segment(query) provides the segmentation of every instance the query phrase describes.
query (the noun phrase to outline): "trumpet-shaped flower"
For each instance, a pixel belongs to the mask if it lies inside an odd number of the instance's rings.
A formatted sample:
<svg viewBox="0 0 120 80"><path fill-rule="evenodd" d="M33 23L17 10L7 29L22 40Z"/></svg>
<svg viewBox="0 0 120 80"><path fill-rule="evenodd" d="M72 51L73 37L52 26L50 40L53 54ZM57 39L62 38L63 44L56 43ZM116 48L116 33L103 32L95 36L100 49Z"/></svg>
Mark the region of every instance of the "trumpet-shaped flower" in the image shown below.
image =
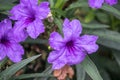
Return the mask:
<svg viewBox="0 0 120 80"><path fill-rule="evenodd" d="M52 68L55 69L59 69L66 65L72 65L77 64L84 60L84 59L86 55L86 54L90 54L97 51L98 47L97 43L96 45L96 39L97 41L98 37L93 35L86 35L80 36L81 32L82 32L82 28L80 23L78 19L77 21L76 19L71 21L71 22L67 19L66 18L63 24L63 31L62 29L64 36L63 38L58 32L52 32L49 39L49 43L51 47L51 48L55 49L51 52L50 53L48 58L48 62L53 64Z"/></svg>
<svg viewBox="0 0 120 80"><path fill-rule="evenodd" d="M89 0L88 2L90 7L95 8L101 8L103 3L105 2L106 3L110 5L113 5L118 3L118 0Z"/></svg>
<svg viewBox="0 0 120 80"><path fill-rule="evenodd" d="M0 60L4 59L6 56L9 57L10 60L14 62L18 62L21 61L22 57L23 53L24 55L24 50L22 46L19 44L17 40L14 36L12 26L11 21L7 19L6 19L0 22Z"/></svg>
<svg viewBox="0 0 120 80"><path fill-rule="evenodd" d="M17 5L13 7L11 11L10 10L11 17L10 15L10 19L14 20L18 20L17 21L15 25L15 30L18 32L15 34L20 36L18 37L26 38L26 34L28 34L30 37L35 39L36 38L40 35L39 34L44 32L44 25L42 20L45 19L50 11L49 4L48 2L42 2L39 4L38 5L38 0L20 0L20 4Z"/></svg>

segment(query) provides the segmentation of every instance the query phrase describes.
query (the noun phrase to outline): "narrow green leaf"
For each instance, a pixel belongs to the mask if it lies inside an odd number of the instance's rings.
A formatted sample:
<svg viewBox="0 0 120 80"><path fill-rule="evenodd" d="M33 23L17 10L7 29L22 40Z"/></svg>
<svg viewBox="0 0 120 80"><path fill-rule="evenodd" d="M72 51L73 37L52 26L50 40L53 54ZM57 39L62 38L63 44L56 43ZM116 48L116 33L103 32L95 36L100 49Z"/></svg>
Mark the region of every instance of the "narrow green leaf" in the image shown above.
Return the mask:
<svg viewBox="0 0 120 80"><path fill-rule="evenodd" d="M104 5L103 5L101 9L102 9L111 13L115 16L117 16L115 17L120 19L120 11L113 7L106 4Z"/></svg>
<svg viewBox="0 0 120 80"><path fill-rule="evenodd" d="M111 79L108 72L104 69L101 69L100 71L101 73L102 78L103 76L103 80L111 80Z"/></svg>
<svg viewBox="0 0 120 80"><path fill-rule="evenodd" d="M120 11L113 7L106 4L104 4L101 9L105 10L105 11L109 12L115 16L115 17L120 19ZM87 2L81 1L82 2L78 2L72 3L67 9L66 7L66 11L67 11L74 8L83 7L89 7Z"/></svg>
<svg viewBox="0 0 120 80"><path fill-rule="evenodd" d="M52 72L51 66L49 66L46 70L41 73L35 73L27 74L23 74L19 76L12 78L15 79L22 79L31 78L35 78L39 79L41 77L52 77L54 76L50 75Z"/></svg>
<svg viewBox="0 0 120 80"><path fill-rule="evenodd" d="M13 2L17 1L15 0L0 0L0 9L3 10L7 10L11 9L14 5Z"/></svg>
<svg viewBox="0 0 120 80"><path fill-rule="evenodd" d="M87 23L89 24L82 23L83 28L95 29L108 28L109 28L109 26L104 24L96 23Z"/></svg>
<svg viewBox="0 0 120 80"><path fill-rule="evenodd" d="M99 73L98 69L97 68L90 58L87 56L86 58L81 64L83 68L87 73L93 80L103 80L100 74Z"/></svg>
<svg viewBox="0 0 120 80"><path fill-rule="evenodd" d="M53 76L49 74L39 73L34 73L30 74L23 74L17 77L14 78L17 79L23 79L30 78L43 77L53 77Z"/></svg>
<svg viewBox="0 0 120 80"><path fill-rule="evenodd" d="M38 56L34 56L24 60L9 67L7 69L0 73L0 79L4 79L7 80L12 76L19 70L25 66L32 61L39 57L41 55L36 55Z"/></svg>
<svg viewBox="0 0 120 80"><path fill-rule="evenodd" d="M50 3L50 7L53 8L55 3L55 0L48 0Z"/></svg>
<svg viewBox="0 0 120 80"><path fill-rule="evenodd" d="M120 51L114 50L112 51L114 56L116 60L120 67Z"/></svg>
<svg viewBox="0 0 120 80"><path fill-rule="evenodd" d="M64 11L60 9L56 8L51 8L51 10L57 13L57 17L58 15L61 16L65 17L66 15Z"/></svg>
<svg viewBox="0 0 120 80"><path fill-rule="evenodd" d="M64 4L67 0L57 0L56 5L55 3L55 8L57 8L62 9Z"/></svg>
<svg viewBox="0 0 120 80"><path fill-rule="evenodd" d="M4 58L1 62L0 60L0 69L2 66L3 65L6 63L7 59L8 58Z"/></svg>
<svg viewBox="0 0 120 80"><path fill-rule="evenodd" d="M28 38L22 43L26 43L35 44L47 44L48 42L48 40L44 39L36 39L34 40L30 38Z"/></svg>
<svg viewBox="0 0 120 80"><path fill-rule="evenodd" d="M62 20L57 18L54 18L54 21L57 25L61 34L63 34L62 29Z"/></svg>
<svg viewBox="0 0 120 80"><path fill-rule="evenodd" d="M88 7L88 3L86 2L74 2L76 3L72 3L67 9L66 7L66 11L67 11L74 8L83 7Z"/></svg>
<svg viewBox="0 0 120 80"><path fill-rule="evenodd" d="M80 64L76 65L76 69L77 75L76 73L77 77L76 75L77 79L78 80L84 80L85 78L85 71L82 66L83 65Z"/></svg>

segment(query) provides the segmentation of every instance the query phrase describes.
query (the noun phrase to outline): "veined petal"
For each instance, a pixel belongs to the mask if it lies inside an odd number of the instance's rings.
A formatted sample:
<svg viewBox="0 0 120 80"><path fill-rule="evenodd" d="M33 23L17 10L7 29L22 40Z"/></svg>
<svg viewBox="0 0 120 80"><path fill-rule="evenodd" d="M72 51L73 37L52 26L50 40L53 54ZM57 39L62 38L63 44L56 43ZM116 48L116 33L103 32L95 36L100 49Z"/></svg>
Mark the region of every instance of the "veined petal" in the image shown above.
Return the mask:
<svg viewBox="0 0 120 80"><path fill-rule="evenodd" d="M67 63L62 60L57 60L53 63L52 67L53 71L55 69L60 69L64 66L67 65L65 64Z"/></svg>
<svg viewBox="0 0 120 80"><path fill-rule="evenodd" d="M104 0L88 0L88 3L90 7L95 8L101 8L103 3L104 3Z"/></svg>
<svg viewBox="0 0 120 80"><path fill-rule="evenodd" d="M0 44L0 61L4 59L6 56L5 50L3 45Z"/></svg>
<svg viewBox="0 0 120 80"><path fill-rule="evenodd" d="M77 50L76 48L73 52L70 52L67 48L63 48L60 50L56 51L52 51L50 54L48 58L48 62L53 64L53 67L51 68L55 69L59 69L63 67L63 66L67 64L68 65L78 64L79 63L83 61L86 55L84 52L83 50L82 52L82 49Z"/></svg>
<svg viewBox="0 0 120 80"><path fill-rule="evenodd" d="M22 6L19 4L15 6L10 10L10 14L9 18L13 20L20 20L24 18L31 17L31 15L36 11L33 11L32 6L28 6L24 5L26 6Z"/></svg>
<svg viewBox="0 0 120 80"><path fill-rule="evenodd" d="M6 53L10 60L14 62L18 62L21 61L22 57L23 53L24 55L24 50L22 46L20 44L16 43L12 43L10 47L8 48L6 48Z"/></svg>
<svg viewBox="0 0 120 80"><path fill-rule="evenodd" d="M63 24L63 28L64 38L67 39L71 38L72 36L74 38L79 37L80 33L81 35L82 29L82 28L79 20L76 19L71 21L71 22L67 19L65 19ZM77 34L76 35L76 33L77 33Z"/></svg>
<svg viewBox="0 0 120 80"><path fill-rule="evenodd" d="M33 21L35 22L33 22L29 24L28 23L27 30L27 31L30 37L34 39L38 37L40 33L43 33L44 31L44 25L41 20L37 19L35 20Z"/></svg>
<svg viewBox="0 0 120 80"><path fill-rule="evenodd" d="M55 51L51 53L48 59L49 62L53 64L52 69L59 69L63 67L63 66L67 64L67 60L65 59L67 59L65 55L66 54L66 50L64 46L61 50ZM55 56L53 55L56 54ZM53 56L55 57L52 57Z"/></svg>
<svg viewBox="0 0 120 80"><path fill-rule="evenodd" d="M8 19L6 19L0 22L0 36L3 35L8 32L8 30L12 29L12 24L10 20Z"/></svg>
<svg viewBox="0 0 120 80"><path fill-rule="evenodd" d="M97 51L98 49L98 44L97 46L96 42L98 38L98 36L89 35L85 35L81 37L77 40L76 40L75 44L81 48L83 48L88 52L86 53L90 54Z"/></svg>
<svg viewBox="0 0 120 80"><path fill-rule="evenodd" d="M75 46L75 49L73 52L69 52L69 51L66 52L66 56L67 64L71 65L78 64L83 61L86 55L86 53L82 48L80 49L81 48L76 48L78 46Z"/></svg>
<svg viewBox="0 0 120 80"><path fill-rule="evenodd" d="M105 0L106 3L110 5L113 5L118 3L118 0Z"/></svg>
<svg viewBox="0 0 120 80"><path fill-rule="evenodd" d="M18 42L24 41L28 36L27 31L26 33L25 29L27 25L23 23L25 22L22 21L18 21L14 24L16 25L13 27L11 36L13 36L15 41Z"/></svg>
<svg viewBox="0 0 120 80"><path fill-rule="evenodd" d="M39 6L38 5L38 10L36 11L38 11L36 15L37 15L37 17L41 18L39 19L43 19L47 18L48 14L50 13L49 2L41 2Z"/></svg>
<svg viewBox="0 0 120 80"><path fill-rule="evenodd" d="M58 33L57 32L52 32L50 35L49 42L50 46L54 49L57 50L61 49L64 44L62 36Z"/></svg>
<svg viewBox="0 0 120 80"><path fill-rule="evenodd" d="M37 5L38 4L38 0L20 0L20 4L24 6L25 5L29 5L29 6L33 5Z"/></svg>
<svg viewBox="0 0 120 80"><path fill-rule="evenodd" d="M79 37L79 36L82 32L82 27L80 21L76 19L75 19L70 22L70 26L72 31L73 36ZM77 34L76 35L76 33L77 33Z"/></svg>
<svg viewBox="0 0 120 80"><path fill-rule="evenodd" d="M66 40L70 38L71 38L72 34L72 30L70 28L70 21L66 18L63 23L63 27L64 39Z"/></svg>

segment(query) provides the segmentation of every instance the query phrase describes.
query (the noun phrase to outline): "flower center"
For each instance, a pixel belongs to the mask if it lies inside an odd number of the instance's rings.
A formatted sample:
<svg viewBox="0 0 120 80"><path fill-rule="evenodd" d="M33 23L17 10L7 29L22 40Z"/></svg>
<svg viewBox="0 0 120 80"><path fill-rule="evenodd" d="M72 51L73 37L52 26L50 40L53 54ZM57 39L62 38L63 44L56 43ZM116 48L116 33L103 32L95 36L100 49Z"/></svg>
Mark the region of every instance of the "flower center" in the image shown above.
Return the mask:
<svg viewBox="0 0 120 80"><path fill-rule="evenodd" d="M6 46L8 46L10 42L9 41L7 37L8 36L3 36L0 41L0 43Z"/></svg>
<svg viewBox="0 0 120 80"><path fill-rule="evenodd" d="M28 17L25 21L26 24L28 24L34 21L35 19L34 15L33 17Z"/></svg>
<svg viewBox="0 0 120 80"><path fill-rule="evenodd" d="M73 41L72 40L66 43L67 48L68 47L72 47L73 45Z"/></svg>
<svg viewBox="0 0 120 80"><path fill-rule="evenodd" d="M74 47L74 43L71 39L71 41L68 41L66 44L67 49L70 51L72 50L73 52Z"/></svg>

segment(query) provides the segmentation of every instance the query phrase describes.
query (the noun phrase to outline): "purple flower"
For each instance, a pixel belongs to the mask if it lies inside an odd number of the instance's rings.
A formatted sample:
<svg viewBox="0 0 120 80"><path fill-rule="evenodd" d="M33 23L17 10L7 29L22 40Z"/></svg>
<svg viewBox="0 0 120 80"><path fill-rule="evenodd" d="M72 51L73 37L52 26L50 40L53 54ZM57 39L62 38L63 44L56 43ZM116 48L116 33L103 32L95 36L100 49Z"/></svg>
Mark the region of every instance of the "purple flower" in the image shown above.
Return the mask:
<svg viewBox="0 0 120 80"><path fill-rule="evenodd" d="M0 60L4 59L7 55L8 56L10 60L14 62L18 62L21 61L22 57L23 53L24 55L24 50L22 46L19 44L17 40L14 36L12 26L11 21L7 19L6 19L0 22Z"/></svg>
<svg viewBox="0 0 120 80"><path fill-rule="evenodd" d="M42 21L44 19L45 19L50 11L49 4L48 2L41 2L39 6L38 1L39 0L20 0L20 4L17 5L13 7L11 11L10 10L11 17L10 15L10 19L14 20L18 20L17 21L15 25L15 31L20 31L15 35L21 35L18 37L26 38L26 34L28 34L30 37L35 39L36 38L40 35L39 34L44 32L44 25Z"/></svg>
<svg viewBox="0 0 120 80"><path fill-rule="evenodd" d="M90 54L97 51L98 47L97 43L96 45L96 39L97 41L98 37L93 35L84 35L80 37L79 35L81 34L82 30L81 24L80 24L79 20L75 20L77 19L71 21L71 22L67 19L66 18L63 24L63 30L62 30L64 34L64 39L59 33L55 32L52 32L50 36L49 41L50 46L54 49L52 52L51 51L48 58L48 62L53 64L53 69L59 69L63 67L63 66L67 64L68 65L78 64L79 63L84 60L85 57L87 53Z"/></svg>
<svg viewBox="0 0 120 80"><path fill-rule="evenodd" d="M88 2L90 7L95 8L101 8L103 3L105 2L106 3L110 5L113 5L118 3L118 0L89 0Z"/></svg>

